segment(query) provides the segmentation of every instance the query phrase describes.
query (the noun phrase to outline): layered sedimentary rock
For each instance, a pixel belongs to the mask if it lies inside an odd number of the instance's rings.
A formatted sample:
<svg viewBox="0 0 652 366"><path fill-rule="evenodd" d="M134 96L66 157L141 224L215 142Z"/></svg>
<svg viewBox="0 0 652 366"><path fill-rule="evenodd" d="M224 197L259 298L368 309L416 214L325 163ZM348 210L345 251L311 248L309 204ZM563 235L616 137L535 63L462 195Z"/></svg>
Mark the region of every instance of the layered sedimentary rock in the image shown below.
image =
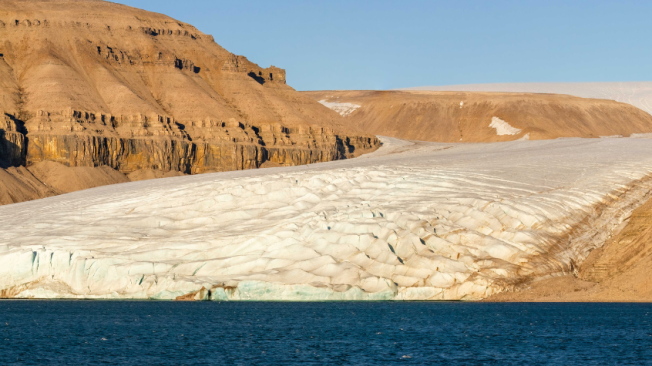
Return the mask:
<svg viewBox="0 0 652 366"><path fill-rule="evenodd" d="M22 124L11 118L0 111L0 168L5 168L13 166L25 165L26 149L26 140Z"/></svg>
<svg viewBox="0 0 652 366"><path fill-rule="evenodd" d="M563 137L576 137L593 138L611 136L625 136L652 132L652 115L631 105L610 100L581 98L567 95L520 93L458 92L430 91L317 91L303 93L344 116L352 125L376 134L414 140L445 142L492 142L525 139L553 139Z"/></svg>
<svg viewBox="0 0 652 366"><path fill-rule="evenodd" d="M480 299L515 287L529 280L575 273L580 262L607 240L640 202L648 198L652 183L652 146L647 139L570 139L479 144L410 143L388 139L379 151L356 159L297 167L218 173L121 184L0 208L0 296L21 298L140 298L194 300L426 300Z"/></svg>
<svg viewBox="0 0 652 366"><path fill-rule="evenodd" d="M276 122L255 126L239 122L232 118L225 122L208 119L201 121L185 121L182 131L174 119L158 115L114 116L69 110L56 113L40 111L25 124L29 132L26 159L28 165L47 160L59 162L71 166L91 166L106 165L125 173L142 169L171 170L192 174L210 171L225 171L257 168L267 161L287 166L329 161L355 156L363 152L373 150L377 144L375 137L338 135L330 128L311 126L284 127ZM86 133L90 130L98 133Z"/></svg>
<svg viewBox="0 0 652 366"><path fill-rule="evenodd" d="M0 114L0 163L4 166L30 165L47 160L71 166L108 166L124 173L145 169L182 172L187 174L256 168L267 162L282 165L298 165L353 157L379 147L378 139L343 126L340 116L285 85L285 70L276 67L262 68L243 57L231 54L216 43L212 36L201 33L194 27L165 16L103 1L84 0L26 1L2 1L0 5Z"/></svg>

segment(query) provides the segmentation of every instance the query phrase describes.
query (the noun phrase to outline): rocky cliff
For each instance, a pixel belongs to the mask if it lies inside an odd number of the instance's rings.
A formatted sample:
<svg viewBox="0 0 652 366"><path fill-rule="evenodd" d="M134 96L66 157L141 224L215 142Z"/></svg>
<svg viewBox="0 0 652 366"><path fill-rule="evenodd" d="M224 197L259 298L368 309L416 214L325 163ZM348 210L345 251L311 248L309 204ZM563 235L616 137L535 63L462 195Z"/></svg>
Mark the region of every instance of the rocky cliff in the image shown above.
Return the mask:
<svg viewBox="0 0 652 366"><path fill-rule="evenodd" d="M6 115L0 114L0 168L4 168L12 166L17 166L24 165L26 156L26 141L24 127L13 119Z"/></svg>
<svg viewBox="0 0 652 366"><path fill-rule="evenodd" d="M267 161L286 166L329 161L355 156L361 152L373 150L377 143L375 137L340 134L329 128L310 126L285 127L277 123L270 123L255 125L239 122L234 118L224 121L207 118L203 120L178 122L173 118L154 114L146 115L116 116L71 110L54 113L39 111L25 123L29 138L27 146L16 143L15 156L19 147L26 153L26 161L28 165L47 160L59 162L69 166L93 166L106 165L125 173L142 169L171 170L189 174L258 168Z"/></svg>
<svg viewBox="0 0 652 366"><path fill-rule="evenodd" d="M107 2L90 0L14 1L0 2L0 167L31 165L43 161L55 161L71 167L109 166L124 173L145 169L198 173L256 168L266 163L285 166L327 161L352 157L377 148L380 144L375 137L344 126L340 116L307 97L300 94L286 84L285 71L276 67L262 68L243 57L231 54L216 43L212 36L201 33L194 27L165 16Z"/></svg>

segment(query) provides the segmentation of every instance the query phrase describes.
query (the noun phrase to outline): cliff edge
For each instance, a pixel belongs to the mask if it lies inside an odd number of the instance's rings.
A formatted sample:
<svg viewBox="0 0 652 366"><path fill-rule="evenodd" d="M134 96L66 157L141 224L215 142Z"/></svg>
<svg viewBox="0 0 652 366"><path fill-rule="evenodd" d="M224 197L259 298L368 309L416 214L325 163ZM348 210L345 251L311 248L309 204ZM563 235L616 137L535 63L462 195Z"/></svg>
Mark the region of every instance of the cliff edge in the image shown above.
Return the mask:
<svg viewBox="0 0 652 366"><path fill-rule="evenodd" d="M275 67L263 68L222 48L212 38L192 26L163 15L98 0L3 0L0 4L0 168L30 166L45 161L57 162L70 167L90 167L107 166L126 174L142 170L173 171L189 174L257 168L263 165L289 166L349 158L377 148L380 144L375 137L344 126L343 119L335 113L286 85L285 70Z"/></svg>

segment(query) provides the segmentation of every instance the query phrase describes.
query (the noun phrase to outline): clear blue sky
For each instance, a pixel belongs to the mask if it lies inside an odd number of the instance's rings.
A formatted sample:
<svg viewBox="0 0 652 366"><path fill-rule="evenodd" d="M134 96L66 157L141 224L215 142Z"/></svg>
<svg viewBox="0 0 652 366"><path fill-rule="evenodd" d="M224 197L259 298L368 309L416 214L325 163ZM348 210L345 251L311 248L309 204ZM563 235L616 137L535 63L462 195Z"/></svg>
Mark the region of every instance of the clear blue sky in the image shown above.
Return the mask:
<svg viewBox="0 0 652 366"><path fill-rule="evenodd" d="M272 0L226 1L202 0L185 1L159 0L120 0L116 2L165 14L193 25L205 33L213 35L217 43L234 53L243 55L263 67L273 65L287 69L288 84L299 90L344 89L388 89L415 86L507 82L590 81L652 81L652 1L552 0L527 1L479 0L475 1L379 0Z"/></svg>

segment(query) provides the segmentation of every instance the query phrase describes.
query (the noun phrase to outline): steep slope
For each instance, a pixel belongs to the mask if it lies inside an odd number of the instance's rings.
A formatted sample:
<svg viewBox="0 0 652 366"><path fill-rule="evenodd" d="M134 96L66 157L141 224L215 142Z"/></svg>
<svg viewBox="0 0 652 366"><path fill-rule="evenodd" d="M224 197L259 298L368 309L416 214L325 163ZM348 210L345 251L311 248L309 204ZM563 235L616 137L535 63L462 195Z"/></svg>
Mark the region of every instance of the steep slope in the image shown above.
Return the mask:
<svg viewBox="0 0 652 366"><path fill-rule="evenodd" d="M274 67L262 68L242 57L231 54L215 43L212 36L201 33L194 27L163 15L98 0L1 0L0 6L0 162L3 167L33 164L48 160L71 166L108 166L126 174L142 169L195 173L255 168L268 161L281 165L297 165L352 157L378 147L376 138L344 127L339 116L286 85L284 70Z"/></svg>
<svg viewBox="0 0 652 366"><path fill-rule="evenodd" d="M7 169L0 169L0 205L4 205L42 198L59 194L61 193L46 185L38 179L24 167L11 167Z"/></svg>
<svg viewBox="0 0 652 366"><path fill-rule="evenodd" d="M616 235L609 239L604 246L593 251L581 265L575 275L568 275L540 281L516 288L514 292L505 292L489 298L489 301L599 301L603 302L624 301L643 301L648 302L652 301L652 275L650 271L652 264L652 200L648 200L645 204L637 208L623 224L624 228Z"/></svg>
<svg viewBox="0 0 652 366"><path fill-rule="evenodd" d="M480 144L413 143L386 139L381 150L357 159L294 167L219 173L136 182L98 188L0 208L0 297L35 297L248 300L371 300L375 299L418 300L480 299L536 279L573 273L591 251L602 246L641 201L649 199L652 186L652 146L647 139L568 139Z"/></svg>
<svg viewBox="0 0 652 366"><path fill-rule="evenodd" d="M648 201L633 212L624 228L602 248L593 252L582 265L579 277L585 280L600 282L616 277L624 273L632 273L638 266L649 269L652 262L652 219L652 199ZM641 282L635 276L626 276L630 282ZM648 275L646 279L650 280L652 276Z"/></svg>
<svg viewBox="0 0 652 366"><path fill-rule="evenodd" d="M613 100L624 103L630 104L648 113L652 114L652 81L646 81L644 82L585 82L563 83L507 83L485 84L452 85L446 86L428 86L399 89L403 90L428 91L464 91L487 92L543 93L566 94L585 98L606 99Z"/></svg>
<svg viewBox="0 0 652 366"><path fill-rule="evenodd" d="M522 139L552 139L562 137L594 137L619 135L626 136L636 133L652 133L652 116L632 106L608 100L588 99L564 95L512 93L450 92L415 91L321 91L317 92L304 92L304 94L338 112L352 125L374 134L414 140L449 142L489 142Z"/></svg>
<svg viewBox="0 0 652 366"><path fill-rule="evenodd" d="M67 193L105 185L129 182L131 180L123 174L107 166L95 167L68 167L59 163L48 161L42 161L31 166L27 169L42 182L56 191L63 193Z"/></svg>
<svg viewBox="0 0 652 366"><path fill-rule="evenodd" d="M69 167L62 164L50 161L42 161L27 168L23 167L10 167L6 169L0 169L0 205L16 203L77 191L105 185L128 182L132 179L119 172L107 166L93 167ZM161 176L170 176L168 173Z"/></svg>

